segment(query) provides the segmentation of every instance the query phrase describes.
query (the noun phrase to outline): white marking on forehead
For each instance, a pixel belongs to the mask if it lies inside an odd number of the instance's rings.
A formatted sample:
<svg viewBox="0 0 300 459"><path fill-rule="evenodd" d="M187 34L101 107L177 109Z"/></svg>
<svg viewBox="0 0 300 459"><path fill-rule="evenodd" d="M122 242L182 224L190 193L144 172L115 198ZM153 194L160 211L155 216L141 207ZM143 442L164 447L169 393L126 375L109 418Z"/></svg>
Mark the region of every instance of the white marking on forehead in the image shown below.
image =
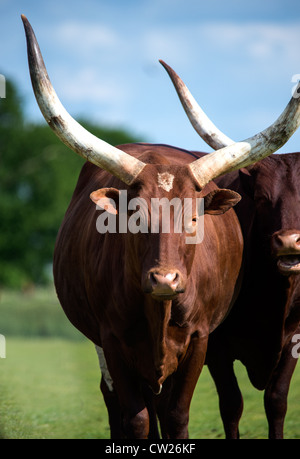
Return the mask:
<svg viewBox="0 0 300 459"><path fill-rule="evenodd" d="M158 173L158 186L162 188L166 191L168 192L169 191L173 188L174 175L171 174L167 172L163 173Z"/></svg>
<svg viewBox="0 0 300 459"><path fill-rule="evenodd" d="M99 363L101 371L101 373L105 381L110 392L114 391L113 390L113 381L109 372L103 350L100 346L95 345L96 350L98 355Z"/></svg>

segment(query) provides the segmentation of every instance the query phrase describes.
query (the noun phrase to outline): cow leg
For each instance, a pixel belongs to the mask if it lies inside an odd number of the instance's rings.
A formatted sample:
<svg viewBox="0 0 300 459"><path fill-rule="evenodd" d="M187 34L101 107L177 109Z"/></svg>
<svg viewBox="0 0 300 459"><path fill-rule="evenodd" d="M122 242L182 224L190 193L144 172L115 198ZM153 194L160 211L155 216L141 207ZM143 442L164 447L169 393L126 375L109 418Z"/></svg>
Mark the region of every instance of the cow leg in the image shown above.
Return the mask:
<svg viewBox="0 0 300 459"><path fill-rule="evenodd" d="M232 360L228 358L226 359L224 355L220 354L221 350L219 349L217 353L210 354L210 358L207 362L208 368L215 383L219 398L219 404L220 412L223 423L226 439L239 439L239 432L238 428L243 409L243 399L234 372Z"/></svg>
<svg viewBox="0 0 300 459"><path fill-rule="evenodd" d="M103 347L105 354L110 377L113 382L113 387L119 403L122 429L126 438L133 439L144 439L148 438L150 425L149 416L142 390L142 384L137 374L130 368L125 363L120 354L120 349L117 341L111 336L103 341ZM112 404L113 410L116 408L115 399ZM116 411L113 411L113 416L116 416Z"/></svg>
<svg viewBox="0 0 300 459"><path fill-rule="evenodd" d="M121 410L117 395L115 390L110 391L103 377L101 381L100 387L106 406L108 413L111 436L111 439L120 439L125 437L124 432L122 428L122 419ZM158 429L155 404L154 406L153 394L150 388L145 384L143 384L143 392L146 404L147 409L149 414L149 432L148 439L158 439L160 438Z"/></svg>
<svg viewBox="0 0 300 459"><path fill-rule="evenodd" d="M110 429L110 433L111 439L117 439L124 438L124 433L122 429L121 414L120 406L116 392L113 390L111 391L108 387L103 377L101 379L100 387L106 406L108 414Z"/></svg>
<svg viewBox="0 0 300 459"><path fill-rule="evenodd" d="M122 421L121 410L117 395L115 391L109 389L103 377L102 376L100 387L106 406L108 413L111 436L111 439L119 439L124 438L124 432L122 428ZM156 413L156 409L153 398L153 394L150 388L145 384L143 384L143 392L146 404L147 409L149 414L149 432L148 439L158 439L160 438L158 429Z"/></svg>
<svg viewBox="0 0 300 459"><path fill-rule="evenodd" d="M292 356L292 348L295 344L291 343L284 348L279 362L265 391L264 398L265 409L269 425L269 439L283 439L283 434L284 422L287 410L287 400L290 383L293 373L297 363L297 359Z"/></svg>
<svg viewBox="0 0 300 459"><path fill-rule="evenodd" d="M103 350L100 346L94 345L98 356L100 368L102 376L100 384L100 389L102 393L106 406L108 414L109 422L110 427L111 439L116 439L125 437L123 431L122 433L121 414L120 407L117 395L114 389L113 385L113 381L108 370L106 361Z"/></svg>
<svg viewBox="0 0 300 459"><path fill-rule="evenodd" d="M151 439L159 439L160 437L158 429L157 417L157 413L156 409L155 400L156 395L154 395L152 389L147 385L149 384L145 383L143 385L143 392L145 401L149 416L149 433L148 438Z"/></svg>
<svg viewBox="0 0 300 459"><path fill-rule="evenodd" d="M168 400L164 405L164 413L163 418L161 415L162 423L162 433L164 438L179 439L184 439L188 438L188 432L189 412L191 400L200 374L204 364L207 345L207 338L202 339L195 337L191 340L189 352L182 363L176 373L172 375L172 388L170 396Z"/></svg>
<svg viewBox="0 0 300 459"><path fill-rule="evenodd" d="M120 385L116 385L116 389L120 402L122 421L122 423L126 438L131 439L147 439L149 435L150 425L149 415L141 390L140 383L134 380L136 379L136 375L132 375L132 377L128 377L119 380ZM128 372L128 369L124 370Z"/></svg>

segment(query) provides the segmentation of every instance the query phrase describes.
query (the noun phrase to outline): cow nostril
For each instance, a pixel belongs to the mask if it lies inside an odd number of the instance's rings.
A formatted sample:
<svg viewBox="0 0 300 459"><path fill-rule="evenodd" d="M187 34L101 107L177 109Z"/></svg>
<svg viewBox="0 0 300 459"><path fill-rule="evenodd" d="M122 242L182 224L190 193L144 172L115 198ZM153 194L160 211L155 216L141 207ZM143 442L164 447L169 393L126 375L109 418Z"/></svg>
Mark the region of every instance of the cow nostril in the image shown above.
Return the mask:
<svg viewBox="0 0 300 459"><path fill-rule="evenodd" d="M153 286L157 285L157 281L155 273L151 272L150 275L150 281Z"/></svg>
<svg viewBox="0 0 300 459"><path fill-rule="evenodd" d="M172 281L173 286L174 285L177 285L179 282L179 274L177 273L176 272Z"/></svg>
<svg viewBox="0 0 300 459"><path fill-rule="evenodd" d="M274 239L275 245L278 245L276 246L281 247L283 245L283 241L281 236L280 235L276 235Z"/></svg>
<svg viewBox="0 0 300 459"><path fill-rule="evenodd" d="M288 232L282 232L284 233L274 235L272 242L273 250L283 255L291 252L296 250L298 253L300 246L300 235L298 232L296 233L290 231Z"/></svg>

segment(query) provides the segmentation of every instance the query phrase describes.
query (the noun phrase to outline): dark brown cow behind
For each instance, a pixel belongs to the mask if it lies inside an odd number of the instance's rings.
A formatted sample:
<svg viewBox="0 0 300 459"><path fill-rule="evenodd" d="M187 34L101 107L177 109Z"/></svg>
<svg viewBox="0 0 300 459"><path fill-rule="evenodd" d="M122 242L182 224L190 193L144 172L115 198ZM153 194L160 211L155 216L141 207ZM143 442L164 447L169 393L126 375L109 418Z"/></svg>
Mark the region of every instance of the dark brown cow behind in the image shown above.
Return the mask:
<svg viewBox="0 0 300 459"><path fill-rule="evenodd" d="M105 372L102 388L109 412L112 436L120 436L124 433L127 437L144 438L157 436L155 398L159 400L158 412L164 437L186 438L191 398L205 359L208 336L223 320L229 311L236 292L236 284L240 270L243 246L240 227L235 214L230 208L239 200L239 195L232 191L218 189L212 181L215 177L247 165L272 153L296 129L298 112L293 102L285 113L291 128L283 130L276 125L246 141L232 145L211 155L197 159L188 152L171 147L144 145L124 145L118 148L109 145L84 130L63 108L52 87L34 34L27 19L23 17L27 39L30 73L35 94L42 112L50 126L59 137L76 152L92 163L84 166L57 239L54 263L54 276L59 299L70 321L99 347L103 350L109 373ZM173 229L177 216L175 210L171 214L171 230L165 233L161 228L163 214L159 218L159 232L152 232L152 226L142 233L123 231L99 233L96 228L100 213L95 204L99 204L109 216L117 214L121 207L121 191L126 191L130 201L139 198L146 203L149 226L155 216L150 212L150 200L164 198L169 202L176 198L185 204L185 199L204 201L204 238L202 243L187 243L186 238L197 234L200 214L196 205L179 233ZM270 135L278 128L277 142L271 142ZM148 394L147 384L160 397Z"/></svg>
<svg viewBox="0 0 300 459"><path fill-rule="evenodd" d="M242 193L242 200L237 212L242 228L245 240L245 276L240 295L229 317L209 341L208 364L217 386L220 399L220 407L226 433L229 438L236 438L238 434L238 422L242 412L243 401L233 371L233 360L238 359L245 365L251 382L257 389L264 390L265 407L269 425L269 438L283 438L284 420L287 408L287 397L290 383L297 361L292 351L295 344L292 339L295 334L299 333L300 308L300 194L298 185L300 180L300 154L273 155L246 169L232 173L223 178L218 182Z"/></svg>
<svg viewBox="0 0 300 459"><path fill-rule="evenodd" d="M206 362L216 383L220 400L220 409L227 438L239 438L238 427L243 408L243 401L233 369L233 363L235 359L241 360L246 367L251 382L257 389L265 390L264 398L266 412L269 424L269 438L283 438L284 420L287 408L287 397L291 378L297 362L299 344L295 345L300 335L300 194L299 190L300 174L300 153L272 155L256 164L228 174L215 181L220 186L225 186L240 193L242 199L235 208L243 231L245 249L244 274L240 294L229 316L219 328L210 335ZM234 142L213 125L195 101L184 84L172 69L166 66L188 116L196 130L212 148L221 148ZM295 99L299 99L299 95L295 94Z"/></svg>

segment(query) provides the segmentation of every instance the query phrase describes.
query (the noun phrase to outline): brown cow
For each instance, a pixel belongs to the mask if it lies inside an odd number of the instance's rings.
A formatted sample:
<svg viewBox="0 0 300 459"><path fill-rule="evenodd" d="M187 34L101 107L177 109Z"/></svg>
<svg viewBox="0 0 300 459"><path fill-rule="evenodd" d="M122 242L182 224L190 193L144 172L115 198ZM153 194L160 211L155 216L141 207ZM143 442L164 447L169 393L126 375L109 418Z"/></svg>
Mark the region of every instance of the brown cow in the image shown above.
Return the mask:
<svg viewBox="0 0 300 459"><path fill-rule="evenodd" d="M283 438L284 419L287 409L287 398L290 382L299 356L295 344L300 336L300 205L300 195L298 187L300 179L300 153L273 155L249 167L228 174L216 180L217 185L237 191L243 198L235 208L242 228L245 244L244 278L239 296L228 318L210 337L207 354L207 363L218 389L221 413L227 438L235 438L239 437L238 426L243 407L243 401L233 369L233 360L238 359L246 366L250 380L257 389L264 390L265 408L269 425L269 438ZM233 142L216 128L205 116L175 72L166 66L191 121L199 134L214 148L223 147Z"/></svg>
<svg viewBox="0 0 300 459"><path fill-rule="evenodd" d="M127 437L144 438L157 435L154 400L161 400L158 409L163 437L186 438L191 398L205 359L208 336L224 319L233 301L242 258L242 240L240 228L234 211L230 209L239 199L239 195L232 191L219 189L212 181L215 177L244 166L269 154L281 145L286 133L279 131L276 145L270 146L270 136L274 129L264 132L265 141L263 145L259 135L203 158L196 159L188 152L171 147L148 145L125 145L115 148L94 137L74 121L62 106L49 80L35 36L27 19L23 17L27 40L30 72L34 91L42 113L52 129L71 148L89 161L83 168L57 239L54 260L54 274L57 293L65 313L76 327L103 350L107 366L101 386L109 412L112 436L120 437L124 433ZM174 230L178 214L171 209L172 228L167 232L162 231L163 215L149 212L153 198L168 200L179 199L185 209L185 199L192 201L192 211L179 232ZM131 203L138 199L147 206L143 216L147 223L140 232L127 232L121 219L122 200L125 191ZM205 235L202 243L187 243L187 237L197 235L201 217L194 202L198 197L204 205ZM115 217L120 214L115 231L97 232L98 219ZM292 106L288 117L291 121L290 136L295 128L295 112ZM152 221L158 219L159 232L152 231ZM133 216L128 205L128 226ZM105 211L100 213L89 197ZM161 396L149 395L148 386L156 393Z"/></svg>
<svg viewBox="0 0 300 459"><path fill-rule="evenodd" d="M181 438L187 436L188 406L204 361L208 335L222 320L230 307L241 262L242 240L234 214L230 211L222 215L209 215L221 213L235 201L236 195L227 195L210 183L202 194L208 201L205 210L205 242L197 245L185 243L186 234L163 234L159 233L131 234L99 234L96 230L96 222L99 212L89 201L89 195L99 187L109 188L111 195L125 186L117 179L88 162L81 172L75 192L61 227L55 248L54 265L55 283L59 299L70 321L92 341L103 348L114 390L118 394L124 419L125 436L145 437L149 435L149 421L150 407L145 408L145 399L150 397L142 383L146 381L155 393L159 393L165 380L177 370L173 391L166 421L160 409L163 435ZM191 197L199 193L184 164L190 162L191 154L169 147L158 147L151 145L122 145L122 150L136 154L145 162L155 161L155 168L148 167L146 175L142 175L134 188L126 188L132 199L137 197L150 201L149 196L172 199L176 197ZM109 410L112 437L120 437L122 433L121 426L116 419L118 411L114 394L107 391L107 379L103 379L101 387ZM158 169L175 175L173 189L168 192L156 185ZM211 196L220 199L214 205ZM153 421L150 436L155 435Z"/></svg>
<svg viewBox="0 0 300 459"><path fill-rule="evenodd" d="M269 438L283 438L284 421L287 408L287 399L290 383L297 361L292 351L295 344L291 339L299 332L300 312L300 196L298 188L300 177L300 154L295 153L271 156L254 165L220 179L220 183L232 189L238 189L242 196L242 201L237 211L245 239L245 276L240 295L229 317L215 334L211 335L208 357L208 365L219 392L221 413L227 438L238 438L238 422L242 412L243 401L233 371L233 360L238 359L245 365L250 380L254 387L260 390L265 390L264 398L269 427ZM225 351L220 351L220 343Z"/></svg>

